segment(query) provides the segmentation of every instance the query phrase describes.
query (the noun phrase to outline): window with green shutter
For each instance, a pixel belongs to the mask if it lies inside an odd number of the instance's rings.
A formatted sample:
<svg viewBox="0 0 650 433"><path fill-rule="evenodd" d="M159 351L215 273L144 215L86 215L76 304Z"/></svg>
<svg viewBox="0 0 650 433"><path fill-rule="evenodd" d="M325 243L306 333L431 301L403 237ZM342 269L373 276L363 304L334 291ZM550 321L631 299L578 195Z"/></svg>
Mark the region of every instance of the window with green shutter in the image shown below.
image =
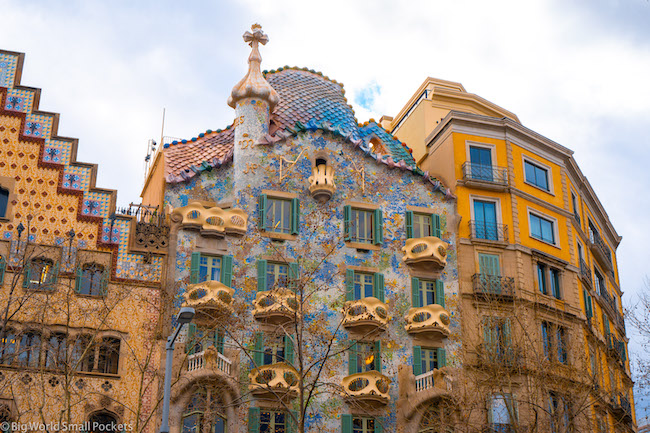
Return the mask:
<svg viewBox="0 0 650 433"><path fill-rule="evenodd" d="M254 433L292 433L293 428L292 423L289 422L291 417L286 412L264 409L260 409L259 416L259 430ZM250 425L249 427L249 433L250 431Z"/></svg>
<svg viewBox="0 0 650 433"><path fill-rule="evenodd" d="M224 331L220 329L212 329L198 326L191 322L188 326L188 330L185 347L186 353L191 354L200 353L204 351L209 347L215 347L219 353L224 353Z"/></svg>
<svg viewBox="0 0 650 433"><path fill-rule="evenodd" d="M53 290L55 287L58 279L59 267L58 263L55 264L52 260L44 258L36 258L28 262L25 266L24 272L23 287L36 290Z"/></svg>
<svg viewBox="0 0 650 433"><path fill-rule="evenodd" d="M297 235L299 233L300 217L300 209L299 198L288 199L270 196L266 194L261 194L258 198L258 227L260 230L274 233Z"/></svg>
<svg viewBox="0 0 650 433"><path fill-rule="evenodd" d="M4 277L6 269L6 261L4 257L2 256L0 256L0 283L1 285L4 281Z"/></svg>
<svg viewBox="0 0 650 433"><path fill-rule="evenodd" d="M406 228L407 238L418 238L432 236L440 238L441 233L440 228L440 215L419 213L411 211L406 211Z"/></svg>
<svg viewBox="0 0 650 433"><path fill-rule="evenodd" d="M229 287L232 287L233 259L232 255L218 256L210 255L199 252L193 252L191 257L190 272L190 284L195 284L207 281L218 281Z"/></svg>
<svg viewBox="0 0 650 433"><path fill-rule="evenodd" d="M348 367L350 375L370 371L381 371L381 341L377 341L373 343L369 342L357 342L352 345L349 350L349 362Z"/></svg>
<svg viewBox="0 0 650 433"><path fill-rule="evenodd" d="M423 307L429 305L437 304L445 307L444 283L440 280L430 280L415 278L411 278L412 304L413 308Z"/></svg>
<svg viewBox="0 0 650 433"><path fill-rule="evenodd" d="M345 240L350 242L379 245L383 243L383 215L381 209L371 210L354 208L348 205L344 206L344 232Z"/></svg>
<svg viewBox="0 0 650 433"><path fill-rule="evenodd" d="M104 296L105 292L105 285L108 274L107 270L105 270L103 266L95 263L88 263L78 268L76 273L75 284L76 292L82 295L97 296Z"/></svg>

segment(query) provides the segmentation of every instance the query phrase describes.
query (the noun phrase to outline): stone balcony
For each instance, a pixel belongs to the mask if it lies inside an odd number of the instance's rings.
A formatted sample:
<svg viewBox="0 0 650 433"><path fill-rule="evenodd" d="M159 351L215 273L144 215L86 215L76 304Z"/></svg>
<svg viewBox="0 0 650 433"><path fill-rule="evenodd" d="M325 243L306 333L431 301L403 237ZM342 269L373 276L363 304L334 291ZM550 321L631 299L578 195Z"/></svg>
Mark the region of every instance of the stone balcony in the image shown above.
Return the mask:
<svg viewBox="0 0 650 433"><path fill-rule="evenodd" d="M328 201L336 189L334 182L334 168L325 164L315 166L312 170L312 174L308 179L310 185L309 189L310 193L314 199L321 203Z"/></svg>
<svg viewBox="0 0 650 433"><path fill-rule="evenodd" d="M403 364L398 367L399 399L397 402L398 411L404 421L412 419L426 402L453 399L454 395L458 392L455 388L455 376L458 371L449 367L444 367L427 372L416 376L413 372L412 366Z"/></svg>
<svg viewBox="0 0 650 433"><path fill-rule="evenodd" d="M373 370L347 376L342 380L343 394L344 398L351 403L358 405L369 407L377 407L385 405L389 402L390 379L377 371Z"/></svg>
<svg viewBox="0 0 650 433"><path fill-rule="evenodd" d="M244 235L246 233L248 216L244 210L236 208L230 209L222 209L218 207L206 207L198 202L192 202L186 206L174 209L171 216L173 222L180 223L181 228L196 229L200 230L201 234L207 236L222 236L225 234Z"/></svg>
<svg viewBox="0 0 650 433"><path fill-rule="evenodd" d="M292 365L284 362L275 363L275 364L260 366L252 370L249 375L250 382L249 389L254 396L262 398L295 398L298 392L298 373Z"/></svg>
<svg viewBox="0 0 650 433"><path fill-rule="evenodd" d="M448 337L450 333L449 327L450 321L449 313L441 305L435 304L422 307L411 308L405 317L407 323L405 327L406 331L410 334L417 335L430 339L443 339Z"/></svg>
<svg viewBox="0 0 650 433"><path fill-rule="evenodd" d="M367 297L359 300L347 301L344 305L343 312L344 316L342 326L349 330L364 335L378 332L382 332L386 330L388 323L387 305L374 297Z"/></svg>
<svg viewBox="0 0 650 433"><path fill-rule="evenodd" d="M194 321L198 324L212 324L217 320L229 316L233 313L233 299L234 289L228 287L220 282L212 280L190 285L184 294L184 301L183 306L192 307L195 309L195 316Z"/></svg>
<svg viewBox="0 0 650 433"><path fill-rule="evenodd" d="M275 325L279 325L290 322L294 320L298 309L298 303L295 293L288 289L280 287L268 291L258 292L254 304L253 316L256 320Z"/></svg>
<svg viewBox="0 0 650 433"><path fill-rule="evenodd" d="M205 350L188 356L187 361L186 372L191 373L198 372L202 370L210 370L230 376L232 371L232 361L217 351L216 347L210 346Z"/></svg>
<svg viewBox="0 0 650 433"><path fill-rule="evenodd" d="M405 263L415 269L430 271L440 271L447 265L446 261L448 244L436 237L430 236L426 237L407 239L403 248L404 255L402 259Z"/></svg>

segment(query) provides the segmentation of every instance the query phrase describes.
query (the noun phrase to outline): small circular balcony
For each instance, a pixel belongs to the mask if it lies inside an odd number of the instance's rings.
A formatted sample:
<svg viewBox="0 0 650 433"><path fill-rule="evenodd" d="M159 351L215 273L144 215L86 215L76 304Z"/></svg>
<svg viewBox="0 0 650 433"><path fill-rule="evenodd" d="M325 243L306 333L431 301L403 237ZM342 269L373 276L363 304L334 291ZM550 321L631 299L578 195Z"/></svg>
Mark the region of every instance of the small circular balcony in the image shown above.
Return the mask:
<svg viewBox="0 0 650 433"><path fill-rule="evenodd" d="M320 203L325 203L330 199L336 189L334 182L334 171L333 167L323 164L315 166L312 170L312 175L308 179L310 185L309 190L313 198Z"/></svg>
<svg viewBox="0 0 650 433"><path fill-rule="evenodd" d="M294 367L287 363L282 362L269 365L266 365L255 368L249 373L249 378L251 382L249 388L252 394L258 397L265 398L265 397L272 398L276 396L291 398L295 398L298 392L298 373Z"/></svg>
<svg viewBox="0 0 650 433"><path fill-rule="evenodd" d="M234 290L218 281L206 281L201 283L190 285L184 294L184 301L183 306L192 307L195 309L195 322L209 324L219 319L232 314L234 310L232 306Z"/></svg>
<svg viewBox="0 0 650 433"><path fill-rule="evenodd" d="M389 402L390 379L377 371L373 370L347 376L342 380L343 394L344 398L350 403L356 404L372 408L379 407L385 405Z"/></svg>
<svg viewBox="0 0 650 433"><path fill-rule="evenodd" d="M402 249L404 253L402 260L408 265L415 269L429 271L441 271L446 265L448 244L436 237L429 236L426 237L407 239L405 245Z"/></svg>
<svg viewBox="0 0 650 433"><path fill-rule="evenodd" d="M441 305L435 304L422 307L411 308L405 317L407 323L405 328L408 333L430 339L443 339L448 337L450 333L449 327L450 321L449 313Z"/></svg>
<svg viewBox="0 0 650 433"><path fill-rule="evenodd" d="M275 325L279 325L294 321L298 307L298 302L294 292L285 288L278 288L268 291L258 292L254 304L253 316L258 320Z"/></svg>
<svg viewBox="0 0 650 433"><path fill-rule="evenodd" d="M347 301L344 306L343 311L344 316L342 326L349 330L361 334L367 334L386 331L388 323L388 318L387 305L374 297L367 297L359 300Z"/></svg>

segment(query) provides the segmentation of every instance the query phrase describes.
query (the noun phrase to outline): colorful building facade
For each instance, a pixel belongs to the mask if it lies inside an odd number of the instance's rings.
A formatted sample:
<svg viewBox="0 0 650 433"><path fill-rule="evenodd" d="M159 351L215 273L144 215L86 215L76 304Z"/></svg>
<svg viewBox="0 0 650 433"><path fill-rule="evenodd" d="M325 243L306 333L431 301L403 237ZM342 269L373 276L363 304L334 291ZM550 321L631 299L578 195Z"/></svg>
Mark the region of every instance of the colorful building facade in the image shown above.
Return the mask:
<svg viewBox="0 0 650 433"><path fill-rule="evenodd" d="M20 83L24 54L0 51L0 277L2 316L0 323L0 419L20 423L68 423L125 424L138 431L153 431L153 416L159 401L160 346L158 320L161 310L160 286L163 278L163 260L168 231L167 219L144 209L116 212L116 192L95 186L97 165L76 161L78 140L57 135L58 114L39 111L39 89L24 86Z"/></svg>

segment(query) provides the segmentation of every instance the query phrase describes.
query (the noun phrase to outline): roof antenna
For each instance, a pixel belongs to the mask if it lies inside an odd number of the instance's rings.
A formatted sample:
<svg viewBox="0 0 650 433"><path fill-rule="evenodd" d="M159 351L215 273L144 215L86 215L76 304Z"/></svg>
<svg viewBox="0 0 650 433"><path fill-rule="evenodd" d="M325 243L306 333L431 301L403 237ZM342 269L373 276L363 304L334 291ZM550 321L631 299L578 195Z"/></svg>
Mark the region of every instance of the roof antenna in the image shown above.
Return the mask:
<svg viewBox="0 0 650 433"><path fill-rule="evenodd" d="M162 122L161 129L161 134L159 144L153 139L148 140L147 149L147 153L145 159L144 158L145 164L144 171L145 179L145 183L150 171L151 165L155 159L157 148L158 145L163 146L164 134L165 108L163 108Z"/></svg>

